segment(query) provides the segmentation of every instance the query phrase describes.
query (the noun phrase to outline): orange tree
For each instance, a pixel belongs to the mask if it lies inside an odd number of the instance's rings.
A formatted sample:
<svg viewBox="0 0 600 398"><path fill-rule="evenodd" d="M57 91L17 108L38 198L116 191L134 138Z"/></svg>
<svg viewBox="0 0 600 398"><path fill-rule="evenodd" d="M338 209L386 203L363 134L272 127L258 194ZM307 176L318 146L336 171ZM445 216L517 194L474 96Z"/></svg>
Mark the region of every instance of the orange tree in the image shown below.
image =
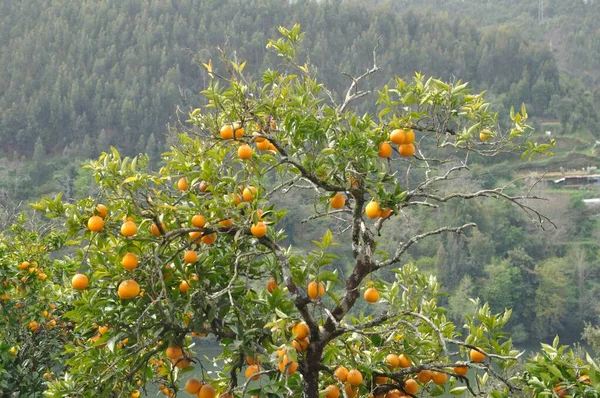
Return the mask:
<svg viewBox="0 0 600 398"><path fill-rule="evenodd" d="M75 253L55 262L56 273L60 270L74 309L64 315L74 324L74 341L65 345L66 377L48 383L48 396L136 396L151 382L169 397L183 390L200 397L266 396L347 397L363 396L390 397L470 393L500 397L514 396L528 384L511 377L510 370L519 355L502 329L511 313L493 314L486 304L468 316L464 333L460 333L438 305L439 286L434 277L422 275L402 258L412 246L426 238L446 233L465 234L476 224L439 225L430 230L417 227L415 234L397 239L381 238L387 227L400 224L414 212L436 208L450 202L486 198L511 201L540 223L548 221L528 205L529 195L513 196L504 188L460 192L449 183L454 176L468 172L470 157L521 151L525 157L546 152L550 146L529 143L526 111L511 114L511 126L501 130L482 94L473 94L463 82L449 83L417 75L410 83L398 78L377 92L378 115L355 113L350 107L369 92L359 90L359 84L378 69L376 62L362 76L354 77L342 103L336 103L333 94L317 81L311 65L298 61L299 27L280 28L281 38L267 45L282 61L281 71L266 70L257 83L243 74L245 64L223 57L225 66L218 71L210 62L203 64L212 81L204 93L207 104L190 112L188 126L164 158L158 173L146 168L147 157L122 158L115 149L89 164L101 194L69 205L58 199L44 199L33 206L49 216L64 218L71 243L79 247ZM273 198L298 190L311 193L314 212L308 219L323 228L311 251L292 249L278 224L291 209L276 206ZM214 335L223 349L216 374L208 371L192 345L208 334ZM552 394L555 379L530 379L539 395ZM331 247L346 244L353 261L339 265ZM183 384L182 375L188 371L193 378Z"/></svg>
<svg viewBox="0 0 600 398"><path fill-rule="evenodd" d="M0 396L39 396L47 380L62 375L62 354L64 345L70 336L69 326L61 317L68 308L62 301L62 274L53 273L51 255L64 246L65 234L50 232L40 233L31 231L24 214L15 217L13 224L0 233Z"/></svg>

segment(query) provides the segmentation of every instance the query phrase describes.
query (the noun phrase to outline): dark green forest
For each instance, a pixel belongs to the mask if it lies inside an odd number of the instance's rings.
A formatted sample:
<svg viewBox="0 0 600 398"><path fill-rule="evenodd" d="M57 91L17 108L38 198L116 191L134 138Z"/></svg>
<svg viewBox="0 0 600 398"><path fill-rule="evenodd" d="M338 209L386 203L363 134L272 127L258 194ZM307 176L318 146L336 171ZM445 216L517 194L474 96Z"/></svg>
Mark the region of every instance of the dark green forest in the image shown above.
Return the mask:
<svg viewBox="0 0 600 398"><path fill-rule="evenodd" d="M394 74L409 79L416 71L446 79L468 81L476 90L487 90L503 115L525 103L541 141L543 132L550 129L557 140L556 156L528 164L528 171L551 171L600 165L593 143L600 139L600 26L600 1L547 1L541 20L537 0L465 1L456 0L388 1L172 0L98 0L93 1L17 0L0 2L0 205L9 208L61 190L67 199L89 195L89 177L79 165L115 145L123 154L148 153L154 163L169 146L171 131L198 102L207 82L198 62L212 60L218 66L218 46L245 61L250 73L278 65L280 60L266 53L265 44L279 27L300 23L306 34L303 44L335 98L341 99L351 80L343 72L356 75L370 67L375 46L380 70L366 85L381 86ZM515 340L546 339L559 332L577 341L586 325L597 324L600 314L600 223L597 211L582 205L581 198L598 197L598 190L560 190L539 183L535 191L549 199L535 204L558 224L541 231L517 208L491 201L471 201L440 212L418 212L398 221L390 242L450 220L476 221L480 228L465 236L426 241L412 249L410 255L421 269L438 275L448 293L449 316L460 321L475 296L490 303L495 311L514 308L510 326ZM477 179L457 179L456 183L477 189L523 177L524 169L516 169L508 156L501 165L489 165L482 157L473 171ZM299 209L282 223L294 246L309 245L312 226L296 223L304 217L302 196L280 198ZM514 189L528 189L522 181Z"/></svg>

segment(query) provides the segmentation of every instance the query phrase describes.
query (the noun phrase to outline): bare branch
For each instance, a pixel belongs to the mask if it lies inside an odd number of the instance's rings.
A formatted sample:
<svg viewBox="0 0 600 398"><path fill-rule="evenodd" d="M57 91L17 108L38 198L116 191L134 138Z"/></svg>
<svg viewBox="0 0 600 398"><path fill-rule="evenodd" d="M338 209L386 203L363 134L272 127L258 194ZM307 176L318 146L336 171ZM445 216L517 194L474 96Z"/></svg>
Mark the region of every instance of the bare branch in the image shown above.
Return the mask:
<svg viewBox="0 0 600 398"><path fill-rule="evenodd" d="M352 102L370 93L370 91L358 91L358 85L359 81L376 72L380 69L377 65L377 61L376 52L379 46L379 38L378 42L373 51L373 66L361 75L355 78L348 74L344 74L351 78L352 82L345 96L345 99L338 112L343 113L350 104Z"/></svg>

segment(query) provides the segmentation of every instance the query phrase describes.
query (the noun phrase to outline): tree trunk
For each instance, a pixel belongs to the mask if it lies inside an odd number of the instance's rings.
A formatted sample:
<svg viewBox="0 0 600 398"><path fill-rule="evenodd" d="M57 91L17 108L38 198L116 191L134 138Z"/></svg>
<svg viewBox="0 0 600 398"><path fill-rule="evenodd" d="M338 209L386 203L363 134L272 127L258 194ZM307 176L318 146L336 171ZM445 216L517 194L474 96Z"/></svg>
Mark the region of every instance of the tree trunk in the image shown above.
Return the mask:
<svg viewBox="0 0 600 398"><path fill-rule="evenodd" d="M303 389L305 398L319 398L319 377L323 348L319 342L311 342L306 352L306 356L305 360L301 365L301 371L303 378Z"/></svg>

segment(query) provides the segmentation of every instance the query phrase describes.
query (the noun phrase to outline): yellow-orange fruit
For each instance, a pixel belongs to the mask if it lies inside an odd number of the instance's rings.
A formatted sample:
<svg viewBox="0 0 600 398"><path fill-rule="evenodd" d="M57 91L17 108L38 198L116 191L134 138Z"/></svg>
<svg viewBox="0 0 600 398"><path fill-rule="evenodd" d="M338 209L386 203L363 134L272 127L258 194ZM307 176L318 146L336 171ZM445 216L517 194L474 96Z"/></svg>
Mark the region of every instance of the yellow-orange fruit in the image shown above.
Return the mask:
<svg viewBox="0 0 600 398"><path fill-rule="evenodd" d="M387 142L383 142L379 144L379 149L378 156L382 158L388 158L392 155L393 149L391 145Z"/></svg>
<svg viewBox="0 0 600 398"><path fill-rule="evenodd" d="M257 192L257 188L253 187L254 186L249 186L244 189L242 193L242 197L244 201L253 201L256 196Z"/></svg>
<svg viewBox="0 0 600 398"><path fill-rule="evenodd" d="M245 377L254 381L258 380L260 377L260 375L254 376L254 375L260 371L259 366L257 365L249 365L245 372Z"/></svg>
<svg viewBox="0 0 600 398"><path fill-rule="evenodd" d="M99 216L94 216L90 217L87 224L89 230L94 232L98 232L102 230L104 226L104 220Z"/></svg>
<svg viewBox="0 0 600 398"><path fill-rule="evenodd" d="M122 224L122 225L120 230L122 235L129 237L134 236L137 232L137 225L132 221L127 221Z"/></svg>
<svg viewBox="0 0 600 398"><path fill-rule="evenodd" d="M186 178L184 177L183 177L178 180L177 187L180 191L186 191L188 188L188 183Z"/></svg>
<svg viewBox="0 0 600 398"><path fill-rule="evenodd" d="M203 228L206 224L206 219L204 216L197 214L192 217L191 223L193 227L199 228Z"/></svg>
<svg viewBox="0 0 600 398"><path fill-rule="evenodd" d="M486 356L482 353L476 350L472 349L469 354L471 361L476 362L478 363L483 361L484 360Z"/></svg>
<svg viewBox="0 0 600 398"><path fill-rule="evenodd" d="M71 283L73 288L77 290L83 290L87 288L89 281L86 275L82 274L77 274L73 276Z"/></svg>
<svg viewBox="0 0 600 398"><path fill-rule="evenodd" d="M379 385L382 384L386 384L388 381L388 377L384 376L376 376L375 379L375 383Z"/></svg>
<svg viewBox="0 0 600 398"><path fill-rule="evenodd" d="M185 252L184 257L184 261L189 264L192 264L198 261L198 255L196 251L192 250L189 250Z"/></svg>
<svg viewBox="0 0 600 398"><path fill-rule="evenodd" d="M292 345L293 343L294 348L299 352L301 352L305 351L308 347L309 343L309 339L307 338L303 338L305 339L294 339Z"/></svg>
<svg viewBox="0 0 600 398"><path fill-rule="evenodd" d="M423 383L428 383L432 378L433 373L429 370L421 370L421 371L417 373L417 378Z"/></svg>
<svg viewBox="0 0 600 398"><path fill-rule="evenodd" d="M365 291L364 296L365 300L370 303L375 303L379 301L380 296L378 290L372 287L370 288L369 288Z"/></svg>
<svg viewBox="0 0 600 398"><path fill-rule="evenodd" d="M230 124L226 124L222 126L220 130L220 135L222 139L226 139L227 140L232 139L234 135L233 126Z"/></svg>
<svg viewBox="0 0 600 398"><path fill-rule="evenodd" d="M407 368L411 366L412 364L412 362L410 358L403 354L402 353L399 357L400 364L398 365L403 368Z"/></svg>
<svg viewBox="0 0 600 398"><path fill-rule="evenodd" d="M339 209L343 207L344 207L346 200L343 194L342 194L338 192L330 199L330 206L335 209Z"/></svg>
<svg viewBox="0 0 600 398"><path fill-rule="evenodd" d="M468 366L464 365L462 366L457 366L453 368L454 373L458 374L463 376L467 374L469 369Z"/></svg>
<svg viewBox="0 0 600 398"><path fill-rule="evenodd" d="M133 253L126 253L123 257L121 262L123 267L128 270L132 270L136 268L138 265L138 260L137 256Z"/></svg>
<svg viewBox="0 0 600 398"><path fill-rule="evenodd" d="M334 373L337 378L343 383L347 381L348 371L344 366L339 366L335 371Z"/></svg>
<svg viewBox="0 0 600 398"><path fill-rule="evenodd" d="M242 144L238 149L238 157L243 160L247 160L251 158L253 154L253 150L252 149L249 145L246 144Z"/></svg>
<svg viewBox="0 0 600 398"><path fill-rule="evenodd" d="M155 236L157 237L161 235L161 230L158 226L157 224L153 223L151 226L151 233ZM161 227L163 232L166 232L166 226L164 222L161 222Z"/></svg>
<svg viewBox="0 0 600 398"><path fill-rule="evenodd" d="M252 235L258 238L260 238L266 235L267 231L267 227L263 222L259 222L256 224L252 225L250 229Z"/></svg>
<svg viewBox="0 0 600 398"><path fill-rule="evenodd" d="M394 129L390 134L390 141L398 145L404 144L406 140L406 133L404 130L400 129Z"/></svg>
<svg viewBox="0 0 600 398"><path fill-rule="evenodd" d="M176 360L182 357L183 355L183 350L178 346L172 345L174 346L169 346L166 350L166 356L171 359Z"/></svg>
<svg viewBox="0 0 600 398"><path fill-rule="evenodd" d="M387 209L382 209L381 208L379 217L384 219L389 217L391 215L392 211L392 209L390 208L385 208Z"/></svg>
<svg viewBox="0 0 600 398"><path fill-rule="evenodd" d="M233 127L234 131L235 138L239 140L240 139L244 136L245 130L241 125L240 123L234 123Z"/></svg>
<svg viewBox="0 0 600 398"><path fill-rule="evenodd" d="M134 280L127 280L120 283L118 289L118 296L122 299L131 299L139 295L140 291L140 287L138 283Z"/></svg>
<svg viewBox="0 0 600 398"><path fill-rule="evenodd" d="M308 337L310 331L309 330L308 326L305 322L301 322L296 324L295 324L293 328L292 329L292 333L297 336L295 337L298 339L304 339Z"/></svg>
<svg viewBox="0 0 600 398"><path fill-rule="evenodd" d="M102 204L98 204L96 207L96 211L97 211L99 216L103 218L106 218L108 214L108 207Z"/></svg>
<svg viewBox="0 0 600 398"><path fill-rule="evenodd" d="M362 375L360 371L356 369L353 369L348 372L347 378L347 382L353 386L357 386L361 384L363 379Z"/></svg>
<svg viewBox="0 0 600 398"><path fill-rule="evenodd" d="M109 330L109 327L105 325L103 326L102 326L98 328L98 332L102 335L106 334Z"/></svg>
<svg viewBox="0 0 600 398"><path fill-rule="evenodd" d="M270 294L271 293L279 286L274 278L270 278L267 282L267 290Z"/></svg>
<svg viewBox="0 0 600 398"><path fill-rule="evenodd" d="M440 372L436 372L434 371L432 375L432 379L435 384L440 385L444 384L447 380L448 376L446 373Z"/></svg>
<svg viewBox="0 0 600 398"><path fill-rule="evenodd" d="M141 395L139 391L138 390L134 390L134 391L130 393L130 398L139 398Z"/></svg>
<svg viewBox="0 0 600 398"><path fill-rule="evenodd" d="M190 287L189 283L185 280L181 282L179 286L179 289L182 294L186 294Z"/></svg>
<svg viewBox="0 0 600 398"><path fill-rule="evenodd" d="M405 383L403 388L405 392L409 394L414 395L416 394L419 388L418 384L417 383L414 379L406 379Z"/></svg>
<svg viewBox="0 0 600 398"><path fill-rule="evenodd" d="M203 385L198 393L198 398L215 398L216 396L216 392L215 388L211 385L210 384L207 384Z"/></svg>
<svg viewBox="0 0 600 398"><path fill-rule="evenodd" d="M193 394L197 394L200 389L203 385L201 381L195 378L190 378L185 384L184 388L188 393Z"/></svg>
<svg viewBox="0 0 600 398"><path fill-rule="evenodd" d="M346 394L349 398L353 398L357 396L359 389L351 384L350 383L346 383L346 384L344 387Z"/></svg>
<svg viewBox="0 0 600 398"><path fill-rule="evenodd" d="M217 234L215 233L211 233L213 234L204 235L202 236L201 241L207 245L211 245L215 242L217 238Z"/></svg>
<svg viewBox="0 0 600 398"><path fill-rule="evenodd" d="M376 201L372 200L366 205L365 209L365 213L369 218L373 219L378 218L380 214L380 210L379 205Z"/></svg>
<svg viewBox="0 0 600 398"><path fill-rule="evenodd" d="M409 130L405 130L405 137L404 144L410 144L414 142L415 138L415 134L413 130L411 129L407 129Z"/></svg>
<svg viewBox="0 0 600 398"><path fill-rule="evenodd" d="M413 156L416 150L415 146L412 144L403 144L399 146L399 152L401 156L405 157L409 157Z"/></svg>
<svg viewBox="0 0 600 398"><path fill-rule="evenodd" d="M338 398L341 396L341 392L338 386L331 384L333 385L329 385L326 389L326 393L325 398Z"/></svg>
<svg viewBox="0 0 600 398"><path fill-rule="evenodd" d="M218 222L218 224L220 227L227 228L231 227L233 225L233 221L230 219L223 219Z"/></svg>
<svg viewBox="0 0 600 398"><path fill-rule="evenodd" d="M269 150L269 148L271 144L269 140L264 138L262 138L262 141L259 141L259 138L256 139L256 145L258 150L265 151Z"/></svg>
<svg viewBox="0 0 600 398"><path fill-rule="evenodd" d="M319 282L313 281L308 284L307 289L307 293L310 298L314 300L319 298L323 296L325 293L325 287L323 283Z"/></svg>
<svg viewBox="0 0 600 398"><path fill-rule="evenodd" d="M400 366L400 359L398 355L394 354L388 354L385 359L386 364L390 367L392 368L396 368Z"/></svg>

